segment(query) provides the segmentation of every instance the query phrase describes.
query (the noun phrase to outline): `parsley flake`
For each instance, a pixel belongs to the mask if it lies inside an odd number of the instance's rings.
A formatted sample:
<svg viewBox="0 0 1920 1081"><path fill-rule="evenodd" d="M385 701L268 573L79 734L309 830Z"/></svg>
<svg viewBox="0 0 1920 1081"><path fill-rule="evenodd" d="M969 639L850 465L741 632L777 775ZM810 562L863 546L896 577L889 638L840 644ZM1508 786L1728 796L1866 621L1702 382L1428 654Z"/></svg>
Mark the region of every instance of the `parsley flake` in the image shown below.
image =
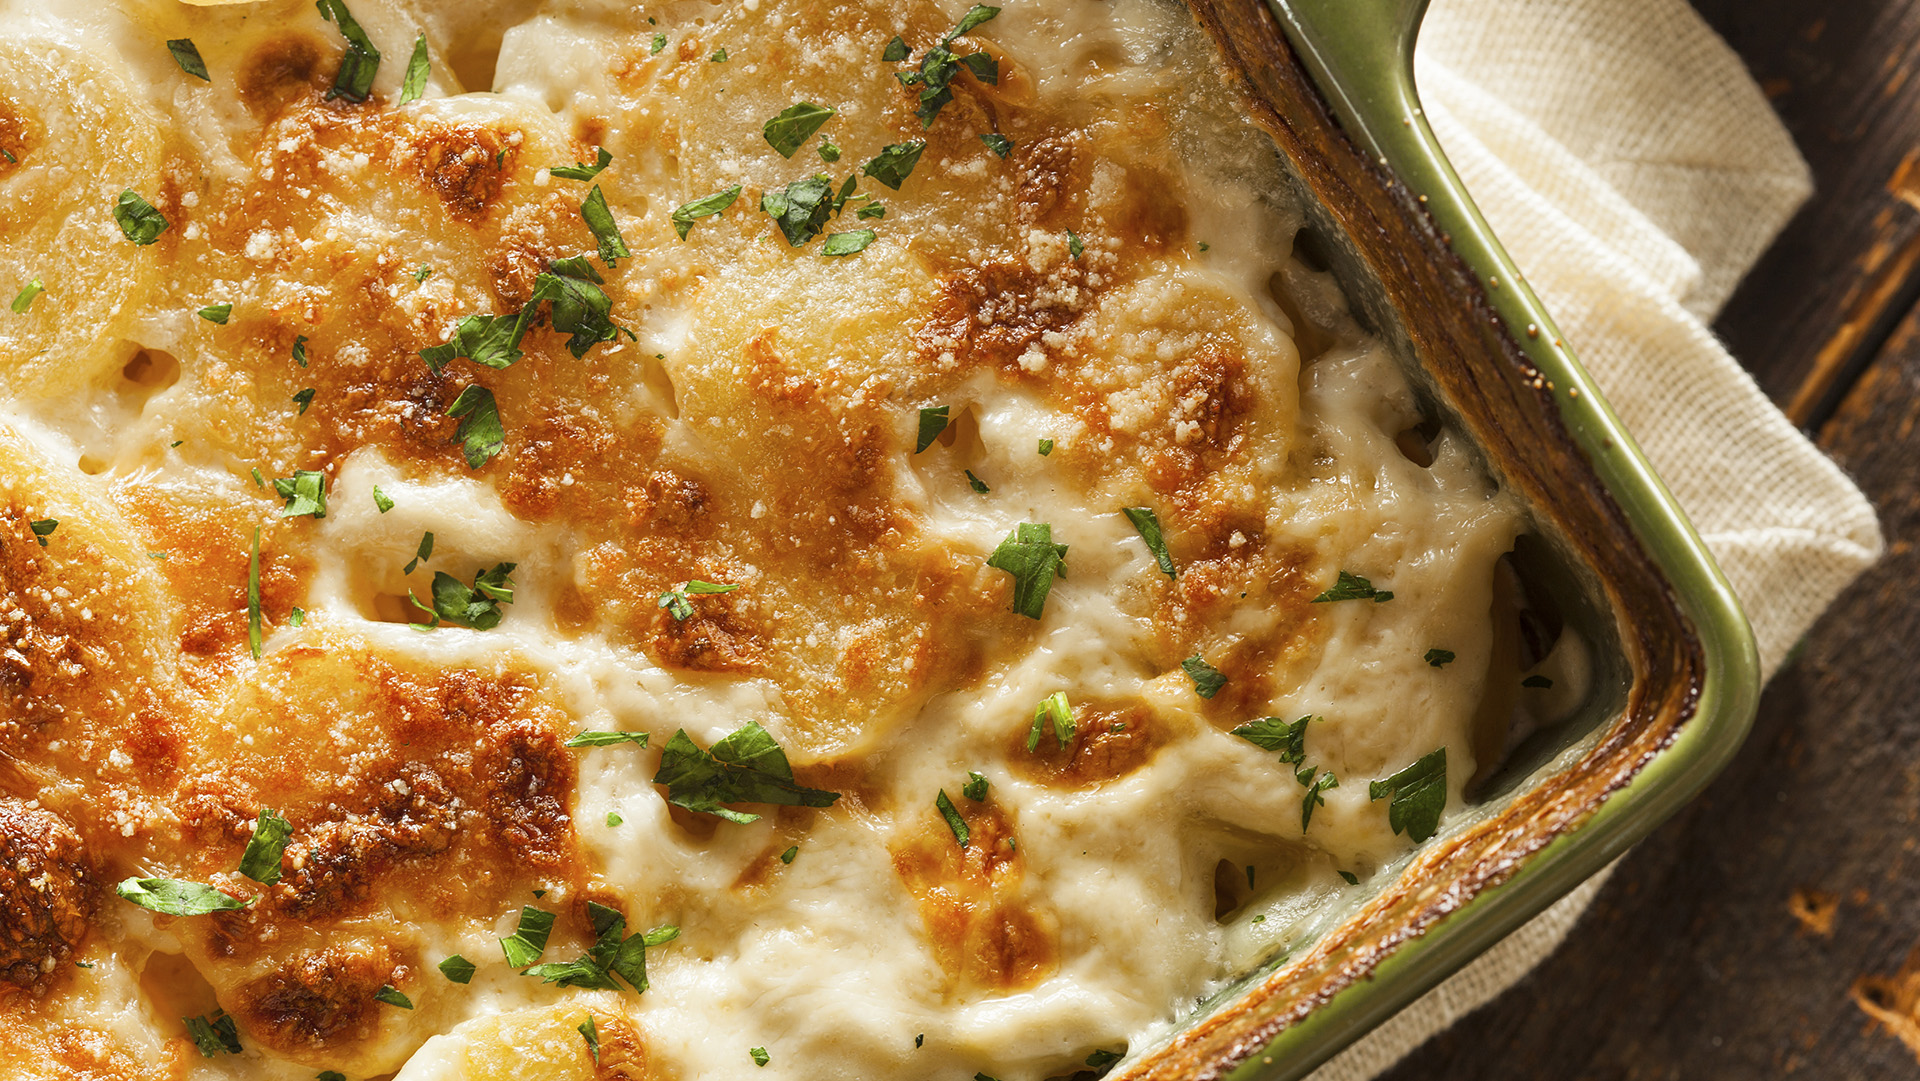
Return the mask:
<svg viewBox="0 0 1920 1081"><path fill-rule="evenodd" d="M336 1071L328 1070L321 1073L316 1077L316 1081L347 1081L344 1075Z"/></svg>
<svg viewBox="0 0 1920 1081"><path fill-rule="evenodd" d="M636 335L611 321L611 298L598 286L605 281L583 255L552 261L547 272L536 275L532 297L518 319L523 323L531 318L530 314L542 300L551 302L550 315L553 329L571 334L566 347L575 358L581 358L594 344L616 340L622 332L637 341ZM626 254L624 243L618 243L619 254Z"/></svg>
<svg viewBox="0 0 1920 1081"><path fill-rule="evenodd" d="M798 854L798 845L791 846L780 855L781 863L790 865Z"/></svg>
<svg viewBox="0 0 1920 1081"><path fill-rule="evenodd" d="M1136 530L1154 558L1159 570L1170 578L1177 578L1177 573L1173 560L1165 542L1161 525L1153 509L1142 507L1126 507L1121 511Z"/></svg>
<svg viewBox="0 0 1920 1081"><path fill-rule="evenodd" d="M1446 777L1446 747L1441 747L1423 756L1412 764L1382 781L1370 782L1369 797L1372 802L1389 796L1389 824L1396 835L1404 832L1416 843L1423 842L1435 833L1447 800Z"/></svg>
<svg viewBox="0 0 1920 1081"><path fill-rule="evenodd" d="M291 836L291 825L277 810L263 808L259 813L252 835L244 852L238 869L241 874L266 886L280 881L282 856Z"/></svg>
<svg viewBox="0 0 1920 1081"><path fill-rule="evenodd" d="M1084 250L1084 240L1070 228L1067 232L1070 257L1076 261L1080 259Z"/></svg>
<svg viewBox="0 0 1920 1081"><path fill-rule="evenodd" d="M563 987L621 990L621 979L636 993L643 993L649 988L644 951L677 938L678 927L664 926L645 933L626 934L626 919L618 910L589 901L587 908L596 936L595 944L574 961L546 963L529 968L523 973Z"/></svg>
<svg viewBox="0 0 1920 1081"><path fill-rule="evenodd" d="M663 51L667 43L666 35L662 34L655 34L652 40L650 50L650 55L658 55Z"/></svg>
<svg viewBox="0 0 1920 1081"><path fill-rule="evenodd" d="M11 311L15 313L25 313L36 298L45 291L43 283L37 278L29 281L19 292L10 304Z"/></svg>
<svg viewBox="0 0 1920 1081"><path fill-rule="evenodd" d="M918 163L926 146L924 141L915 140L904 143L885 146L881 152L863 166L862 173L895 190L899 190Z"/></svg>
<svg viewBox="0 0 1920 1081"><path fill-rule="evenodd" d="M1526 688L1546 689L1553 687L1553 682L1550 678L1543 675L1536 674L1523 679L1521 685Z"/></svg>
<svg viewBox="0 0 1920 1081"><path fill-rule="evenodd" d="M555 914L523 905L514 935L499 940L507 963L513 968L525 968L536 963L544 951L555 921Z"/></svg>
<svg viewBox="0 0 1920 1081"><path fill-rule="evenodd" d="M1050 729L1060 749L1067 750L1076 732L1076 726L1066 691L1055 691L1042 700L1036 708L1026 742L1028 752L1036 752L1044 733Z"/></svg>
<svg viewBox="0 0 1920 1081"><path fill-rule="evenodd" d="M204 320L220 325L226 325L229 320L233 306L230 302L202 307L197 313Z"/></svg>
<svg viewBox="0 0 1920 1081"><path fill-rule="evenodd" d="M754 1047L749 1049L749 1054L752 1061L759 1067L764 1067L769 1063L770 1057L767 1051L764 1047Z"/></svg>
<svg viewBox="0 0 1920 1081"><path fill-rule="evenodd" d="M291 350L292 359L302 368L306 368L308 364L308 358L306 350L306 345L308 338L304 335L297 335Z"/></svg>
<svg viewBox="0 0 1920 1081"><path fill-rule="evenodd" d="M784 158L789 158L830 119L836 114L835 109L800 100L767 121L763 127L764 139Z"/></svg>
<svg viewBox="0 0 1920 1081"><path fill-rule="evenodd" d="M861 220L883 219L888 209L882 204L871 201L868 205L860 207L856 212L856 217Z"/></svg>
<svg viewBox="0 0 1920 1081"><path fill-rule="evenodd" d="M447 415L460 418L457 433L470 469L477 469L504 449L504 433L493 392L476 384L464 389L447 410Z"/></svg>
<svg viewBox="0 0 1920 1081"><path fill-rule="evenodd" d="M263 641L262 628L259 551L260 547L260 529L254 528L247 586L249 631L248 636L250 651L255 659L261 658Z"/></svg>
<svg viewBox="0 0 1920 1081"><path fill-rule="evenodd" d="M49 547L49 537L57 528L59 524L57 519L47 518L29 522L29 530L42 548Z"/></svg>
<svg viewBox="0 0 1920 1081"><path fill-rule="evenodd" d="M877 233L871 229L828 234L822 250L822 256L835 257L853 255L865 250L877 237Z"/></svg>
<svg viewBox="0 0 1920 1081"><path fill-rule="evenodd" d="M432 269L429 265L423 264L412 274L413 280L417 283L422 283L434 273Z"/></svg>
<svg viewBox="0 0 1920 1081"><path fill-rule="evenodd" d="M382 986L376 993L374 997L376 1001L408 1010L415 1008L409 997L389 983Z"/></svg>
<svg viewBox="0 0 1920 1081"><path fill-rule="evenodd" d="M649 733L641 732L611 731L581 731L566 741L564 746L573 748L610 746L629 743L641 748L647 747L650 738Z"/></svg>
<svg viewBox="0 0 1920 1081"><path fill-rule="evenodd" d="M577 1027L583 1038L595 1063L599 1063L600 1049L600 1043L595 1020L592 1015L588 1015L586 1019Z"/></svg>
<svg viewBox="0 0 1920 1081"><path fill-rule="evenodd" d="M18 157L4 147L0 147L0 158L4 158L8 163L13 164L18 162Z"/></svg>
<svg viewBox="0 0 1920 1081"><path fill-rule="evenodd" d="M297 405L297 415L304 415L314 399L316 392L316 388L308 387L297 392L289 399Z"/></svg>
<svg viewBox="0 0 1920 1081"><path fill-rule="evenodd" d="M1316 768L1310 767L1296 775L1297 779L1304 776L1303 784L1306 789L1302 801L1302 830L1304 834L1309 827L1314 807L1326 805L1322 793L1327 790L1338 786L1338 779L1330 768L1315 779Z"/></svg>
<svg viewBox="0 0 1920 1081"><path fill-rule="evenodd" d="M597 242L600 258L610 267L614 266L617 259L630 257L630 253L607 204L601 187L597 183L581 206L581 215Z"/></svg>
<svg viewBox="0 0 1920 1081"><path fill-rule="evenodd" d="M317 519L326 517L327 507L326 478L324 472L297 470L291 478L276 478L273 482L274 491L287 503L278 516L284 518L307 516Z"/></svg>
<svg viewBox="0 0 1920 1081"><path fill-rule="evenodd" d="M379 514L384 514L393 509L396 504L392 498L384 494L379 487L374 486L372 496Z"/></svg>
<svg viewBox="0 0 1920 1081"><path fill-rule="evenodd" d="M153 205L132 189L127 189L118 196L113 207L112 213L124 236L136 245L144 246L152 244L171 224Z"/></svg>
<svg viewBox="0 0 1920 1081"><path fill-rule="evenodd" d="M1289 723L1273 716L1264 717L1235 727L1230 733L1267 750L1279 752L1281 761L1293 765L1304 763L1304 738L1308 724L1317 719L1317 715L1307 715Z"/></svg>
<svg viewBox="0 0 1920 1081"><path fill-rule="evenodd" d="M1391 591L1376 590L1368 578L1340 570L1338 574L1336 584L1315 597L1311 603L1328 603L1341 601L1370 599L1381 603L1394 597Z"/></svg>
<svg viewBox="0 0 1920 1081"><path fill-rule="evenodd" d="M660 767L652 781L668 787L668 802L687 810L709 814L737 823L756 821L760 815L731 810L722 803L750 803L818 807L830 806L841 797L836 793L798 785L783 750L757 721L749 723L715 743L710 750L701 750L681 728L663 748Z"/></svg>
<svg viewBox="0 0 1920 1081"><path fill-rule="evenodd" d="M821 175L804 178L790 183L782 190L769 190L762 195L761 210L773 218L790 247L800 247L821 233L833 211L832 184L827 177Z"/></svg>
<svg viewBox="0 0 1920 1081"><path fill-rule="evenodd" d="M604 147L596 147L596 156L593 164L575 163L568 165L549 167L549 174L555 177L583 181L592 180L612 162L613 156Z"/></svg>
<svg viewBox="0 0 1920 1081"><path fill-rule="evenodd" d="M991 490L987 484L969 470L963 470L971 489L977 494L989 494Z"/></svg>
<svg viewBox="0 0 1920 1081"><path fill-rule="evenodd" d="M403 79L399 104L403 105L418 100L423 96L430 68L427 42L423 32L417 36Z"/></svg>
<svg viewBox="0 0 1920 1081"><path fill-rule="evenodd" d="M1053 452L1055 445L1055 441L1050 438L1038 439L1038 454L1043 457L1048 456Z"/></svg>
<svg viewBox="0 0 1920 1081"><path fill-rule="evenodd" d="M300 627L304 625L306 618L306 614L305 610L297 606L290 608L288 620L289 625L295 627Z"/></svg>
<svg viewBox="0 0 1920 1081"><path fill-rule="evenodd" d="M129 877L116 885L115 892L123 899L137 906L165 914L179 916L193 916L248 908L254 903L253 899L241 900L203 883L169 879Z"/></svg>
<svg viewBox="0 0 1920 1081"><path fill-rule="evenodd" d="M836 163L842 156L842 149L832 141L831 137L823 137L822 143L816 150L819 155L826 163Z"/></svg>
<svg viewBox="0 0 1920 1081"><path fill-rule="evenodd" d="M675 209L670 217L679 239L685 240L695 222L699 219L720 214L736 201L742 190L738 184L728 189L694 200Z"/></svg>
<svg viewBox="0 0 1920 1081"><path fill-rule="evenodd" d="M317 0L317 6L323 19L334 22L348 43L333 84L326 96L327 101L342 96L351 102L363 102L368 99L381 56L359 24L353 18L342 0Z"/></svg>
<svg viewBox="0 0 1920 1081"><path fill-rule="evenodd" d="M945 430L949 424L950 406L943 405L935 407L921 408L918 412L918 426L915 453L924 453Z"/></svg>
<svg viewBox="0 0 1920 1081"><path fill-rule="evenodd" d="M729 60L725 47L719 47L709 57L710 62L723 63Z"/></svg>
<svg viewBox="0 0 1920 1081"><path fill-rule="evenodd" d="M967 847L970 841L970 829L943 789L937 795L935 804L962 850Z"/></svg>
<svg viewBox="0 0 1920 1081"><path fill-rule="evenodd" d="M975 771L969 771L969 780L962 790L964 796L968 799L975 802L981 802L985 800L989 789L989 782L983 775Z"/></svg>
<svg viewBox="0 0 1920 1081"><path fill-rule="evenodd" d="M1196 694L1205 699L1212 699L1227 682L1227 677L1203 659L1199 653L1181 661L1181 667L1192 680Z"/></svg>
<svg viewBox="0 0 1920 1081"><path fill-rule="evenodd" d="M193 42L189 39L175 39L166 41L167 49L182 71L191 76L210 82L210 76L201 55Z"/></svg>
<svg viewBox="0 0 1920 1081"><path fill-rule="evenodd" d="M1121 1060L1123 1053L1105 1050L1095 1050L1085 1058L1085 1065L1091 1068L1100 1069L1108 1067Z"/></svg>
<svg viewBox="0 0 1920 1081"><path fill-rule="evenodd" d="M231 1016L217 1009L214 1014L182 1019L188 1034L204 1057L211 1059L222 1053L239 1054L242 1050L235 1021Z"/></svg>
<svg viewBox="0 0 1920 1081"><path fill-rule="evenodd" d="M446 342L420 350L419 354L433 371L438 372L454 359L465 357L477 364L498 370L509 367L524 355L519 347L537 309L540 279L549 276L544 274L536 278L536 296L518 313L511 315L472 314L462 318L455 326L453 334Z"/></svg>
<svg viewBox="0 0 1920 1081"><path fill-rule="evenodd" d="M999 158L1006 159L1009 155L1013 146L1012 140L1000 133L984 133L979 136L980 140L985 145Z"/></svg>
<svg viewBox="0 0 1920 1081"><path fill-rule="evenodd" d="M1437 648L1428 649L1423 659L1432 667L1439 668L1455 660L1456 655L1453 651Z"/></svg>
<svg viewBox="0 0 1920 1081"><path fill-rule="evenodd" d="M1337 870L1336 872L1348 885L1359 885L1359 879L1354 873L1344 870Z"/></svg>
<svg viewBox="0 0 1920 1081"><path fill-rule="evenodd" d="M740 588L739 583L719 584L691 579L684 587L669 590L660 594L656 607L665 608L676 621L683 621L693 616L694 610L689 600L689 596L724 594Z"/></svg>
<svg viewBox="0 0 1920 1081"><path fill-rule="evenodd" d="M618 827L624 823L624 817L615 811L609 811L606 816L606 825L610 828Z"/></svg>
<svg viewBox="0 0 1920 1081"><path fill-rule="evenodd" d="M982 24L996 17L1000 12L1001 8L982 5L973 5L960 21L941 41L941 45L947 45Z"/></svg>
<svg viewBox="0 0 1920 1081"><path fill-rule="evenodd" d="M446 572L437 572L431 585L432 607L428 609L409 593L413 606L429 613L431 620L425 627L436 626L442 621L476 630L488 630L498 625L503 617L499 604L513 602L513 583L510 576L517 564L503 562L486 571L478 572L471 587Z"/></svg>
<svg viewBox="0 0 1920 1081"><path fill-rule="evenodd" d="M1069 546L1053 543L1050 523L1022 523L1000 543L987 561L987 565L1008 572L1014 579L1012 611L1036 620L1040 619L1054 579L1065 577L1064 561Z"/></svg>
<svg viewBox="0 0 1920 1081"><path fill-rule="evenodd" d="M419 564L429 559L434 548L435 536L431 531L424 531L422 538L417 546L415 556L403 569L403 574L409 575L417 568Z"/></svg>
<svg viewBox="0 0 1920 1081"><path fill-rule="evenodd" d="M886 45L881 56L882 61L888 63L906 62L910 55L910 50L901 37L896 35Z"/></svg>
<svg viewBox="0 0 1920 1081"><path fill-rule="evenodd" d="M449 981L459 984L468 984L477 970L476 966L458 953L448 957L438 964L437 968Z"/></svg>

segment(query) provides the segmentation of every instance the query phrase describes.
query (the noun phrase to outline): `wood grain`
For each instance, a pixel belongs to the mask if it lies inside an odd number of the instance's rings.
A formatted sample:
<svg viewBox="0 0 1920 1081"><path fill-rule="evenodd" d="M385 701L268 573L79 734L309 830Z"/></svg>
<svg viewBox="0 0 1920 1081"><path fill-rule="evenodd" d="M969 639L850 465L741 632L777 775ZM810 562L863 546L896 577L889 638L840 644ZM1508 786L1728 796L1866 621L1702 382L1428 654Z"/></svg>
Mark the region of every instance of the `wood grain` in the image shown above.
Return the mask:
<svg viewBox="0 0 1920 1081"><path fill-rule="evenodd" d="M1629 855L1563 948L1517 987L1426 1045L1386 1076L1393 1081L1458 1081L1499 1078L1912 1078L1920 1073L1920 599L1920 342L1920 38L1920 0L1855 0L1845 5L1776 0L1697 0L1769 89L1812 164L1822 191L1764 259L1715 327L1779 403L1793 408L1881 509L1890 555L1841 598L1767 690L1751 740L1707 794Z"/></svg>

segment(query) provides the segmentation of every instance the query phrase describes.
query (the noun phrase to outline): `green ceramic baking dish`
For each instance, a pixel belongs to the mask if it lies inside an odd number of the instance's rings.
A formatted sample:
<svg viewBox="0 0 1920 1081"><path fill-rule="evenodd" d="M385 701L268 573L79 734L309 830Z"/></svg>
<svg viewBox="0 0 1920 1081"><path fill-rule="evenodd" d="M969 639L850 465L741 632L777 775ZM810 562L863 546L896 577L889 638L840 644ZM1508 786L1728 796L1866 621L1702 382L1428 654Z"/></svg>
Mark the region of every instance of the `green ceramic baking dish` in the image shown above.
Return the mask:
<svg viewBox="0 0 1920 1081"><path fill-rule="evenodd" d="M1527 501L1535 522L1526 573L1595 648L1596 689L1573 718L1523 744L1476 795L1473 810L1380 879L1369 895L1274 944L1272 958L1208 1001L1167 1042L1137 1050L1123 1069L1129 1078L1300 1078L1602 868L1694 796L1732 756L1750 726L1760 681L1751 630L1731 590L1689 522L1605 402L1467 195L1423 117L1413 78L1412 51L1425 0L1187 0L1259 124L1273 136L1310 218L1305 243L1335 272L1365 324L1397 350L1435 414L1475 439L1492 472Z"/></svg>

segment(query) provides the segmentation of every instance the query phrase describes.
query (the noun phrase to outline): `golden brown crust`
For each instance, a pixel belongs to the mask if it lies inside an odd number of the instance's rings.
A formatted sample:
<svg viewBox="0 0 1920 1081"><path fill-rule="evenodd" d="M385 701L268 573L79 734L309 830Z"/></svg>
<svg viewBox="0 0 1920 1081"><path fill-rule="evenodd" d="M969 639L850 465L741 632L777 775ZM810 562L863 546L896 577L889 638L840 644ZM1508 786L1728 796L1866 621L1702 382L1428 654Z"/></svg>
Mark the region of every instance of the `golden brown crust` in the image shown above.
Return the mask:
<svg viewBox="0 0 1920 1081"><path fill-rule="evenodd" d="M0 1002L13 993L42 997L66 979L72 968L72 957L83 944L97 906L99 890L96 874L77 833L56 814L12 798L0 798Z"/></svg>

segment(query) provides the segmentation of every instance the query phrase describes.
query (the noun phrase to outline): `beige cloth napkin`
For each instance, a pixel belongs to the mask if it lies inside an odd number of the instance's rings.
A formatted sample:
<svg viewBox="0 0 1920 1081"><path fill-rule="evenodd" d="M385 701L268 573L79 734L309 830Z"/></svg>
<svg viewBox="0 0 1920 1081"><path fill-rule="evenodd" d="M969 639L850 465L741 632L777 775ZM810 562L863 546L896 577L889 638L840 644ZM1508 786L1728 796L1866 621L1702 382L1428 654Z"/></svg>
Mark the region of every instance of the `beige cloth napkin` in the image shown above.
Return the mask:
<svg viewBox="0 0 1920 1081"><path fill-rule="evenodd" d="M1683 0L1434 0L1417 48L1417 79L1432 126L1486 217L1711 548L1747 609L1767 676L1839 591L1876 558L1883 547L1873 510L1852 483L1773 407L1705 325L1811 190L1808 168L1737 57ZM1312 1081L1364 1081L1387 1068L1420 1043L1510 986L1559 945L1606 878L1604 871L1318 1071Z"/></svg>

